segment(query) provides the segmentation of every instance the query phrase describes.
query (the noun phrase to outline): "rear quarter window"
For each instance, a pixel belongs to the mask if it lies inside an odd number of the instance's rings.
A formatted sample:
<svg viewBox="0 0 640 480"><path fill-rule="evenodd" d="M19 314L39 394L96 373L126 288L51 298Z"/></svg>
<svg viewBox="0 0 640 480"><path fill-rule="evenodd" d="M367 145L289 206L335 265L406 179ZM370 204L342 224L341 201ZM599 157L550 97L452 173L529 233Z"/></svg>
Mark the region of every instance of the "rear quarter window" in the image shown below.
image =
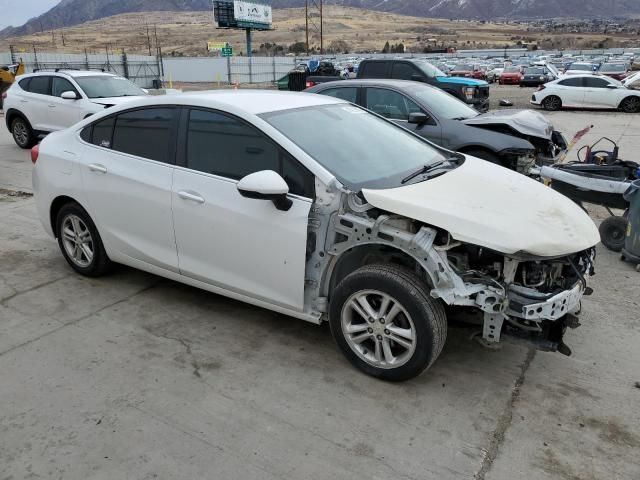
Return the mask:
<svg viewBox="0 0 640 480"><path fill-rule="evenodd" d="M27 78L20 80L18 83L20 87L21 88L26 91L29 91L29 86L31 79L32 78Z"/></svg>

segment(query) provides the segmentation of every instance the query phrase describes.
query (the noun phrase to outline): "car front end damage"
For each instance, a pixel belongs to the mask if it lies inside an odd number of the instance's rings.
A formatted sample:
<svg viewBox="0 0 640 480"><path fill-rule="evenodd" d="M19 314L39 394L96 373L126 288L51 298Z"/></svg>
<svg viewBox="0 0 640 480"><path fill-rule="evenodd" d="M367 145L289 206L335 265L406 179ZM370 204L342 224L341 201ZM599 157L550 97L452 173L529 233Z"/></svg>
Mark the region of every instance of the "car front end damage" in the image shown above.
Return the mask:
<svg viewBox="0 0 640 480"><path fill-rule="evenodd" d="M370 263L397 263L413 270L429 285L431 296L460 311L471 311L482 326L478 337L487 345L496 344L506 337L531 344L540 350L555 351L570 355L571 351L563 342L566 327L577 328L581 298L591 293L587 283L594 270L595 248L553 258L545 258L522 254L505 255L487 248L457 241L445 230L373 207L357 194L342 192L329 201L319 201L312 210L307 253L307 277L305 293L307 304L322 315L326 314L333 287L351 270Z"/></svg>

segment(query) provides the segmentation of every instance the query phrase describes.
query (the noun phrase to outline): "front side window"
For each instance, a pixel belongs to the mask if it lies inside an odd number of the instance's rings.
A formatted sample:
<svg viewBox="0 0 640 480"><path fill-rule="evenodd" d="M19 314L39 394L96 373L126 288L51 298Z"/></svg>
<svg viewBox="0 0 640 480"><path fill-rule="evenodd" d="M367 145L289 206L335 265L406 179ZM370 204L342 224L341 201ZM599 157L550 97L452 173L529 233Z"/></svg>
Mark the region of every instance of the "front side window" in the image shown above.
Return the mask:
<svg viewBox="0 0 640 480"><path fill-rule="evenodd" d="M357 95L357 87L346 87L344 88L332 88L318 92L321 94L348 101L352 103L356 103Z"/></svg>
<svg viewBox="0 0 640 480"><path fill-rule="evenodd" d="M47 76L35 76L37 77L32 77L28 87L28 91L32 93L44 95L50 95L50 81L51 77Z"/></svg>
<svg viewBox="0 0 640 480"><path fill-rule="evenodd" d="M402 180L408 174L423 166L446 159L443 153L426 141L403 128L378 117L358 107L351 105L333 104L266 113L261 115L266 121L297 145L316 161L334 175L345 185L354 191L364 188L390 188L400 186ZM316 133L323 132L323 136Z"/></svg>
<svg viewBox="0 0 640 480"><path fill-rule="evenodd" d="M174 115L174 108L148 108L123 113L117 116L113 137L112 149L121 152L144 158L166 163L170 163L170 154L169 150L170 136Z"/></svg>
<svg viewBox="0 0 640 480"><path fill-rule="evenodd" d="M585 78L584 81L584 86L590 88L606 88L610 83L612 83L607 80L601 78L597 78L596 77L592 78Z"/></svg>
<svg viewBox="0 0 640 480"><path fill-rule="evenodd" d="M257 129L235 118L215 112L200 110L191 110L189 116L186 151L186 168L232 179L239 180L249 174L264 170L272 170L279 173L288 184L290 193L313 198L313 175L297 161L284 152L272 141Z"/></svg>
<svg viewBox="0 0 640 480"><path fill-rule="evenodd" d="M52 95L56 97L60 97L64 92L69 91L74 91L77 95L77 92L73 85L66 79L59 77L53 77L52 84Z"/></svg>
<svg viewBox="0 0 640 480"><path fill-rule="evenodd" d="M420 75L413 65L407 63L397 62L393 64L392 73L392 78L395 79L407 80L411 80L413 75Z"/></svg>
<svg viewBox="0 0 640 480"><path fill-rule="evenodd" d="M87 97L93 99L98 98L102 98L145 95L145 92L139 87L125 78L108 75L96 76L76 77L75 80L83 90Z"/></svg>
<svg viewBox="0 0 640 480"><path fill-rule="evenodd" d="M409 113L420 112L420 108L412 101L403 95L397 92L391 90L378 88L366 88L366 104L368 109L387 118L395 120L408 120Z"/></svg>

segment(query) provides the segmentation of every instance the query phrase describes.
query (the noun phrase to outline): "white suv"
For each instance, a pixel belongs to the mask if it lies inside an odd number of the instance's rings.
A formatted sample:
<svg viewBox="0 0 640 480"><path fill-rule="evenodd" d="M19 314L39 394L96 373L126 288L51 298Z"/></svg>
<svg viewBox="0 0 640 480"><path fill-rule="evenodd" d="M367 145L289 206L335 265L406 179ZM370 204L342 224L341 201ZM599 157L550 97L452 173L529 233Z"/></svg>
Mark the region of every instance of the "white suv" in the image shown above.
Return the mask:
<svg viewBox="0 0 640 480"><path fill-rule="evenodd" d="M135 97L145 96L147 92L125 78L108 73L89 71L58 70L58 71L39 72L21 76L3 96L6 123L17 145L22 148L29 148L37 143L38 136L66 128L91 115L104 109Z"/></svg>

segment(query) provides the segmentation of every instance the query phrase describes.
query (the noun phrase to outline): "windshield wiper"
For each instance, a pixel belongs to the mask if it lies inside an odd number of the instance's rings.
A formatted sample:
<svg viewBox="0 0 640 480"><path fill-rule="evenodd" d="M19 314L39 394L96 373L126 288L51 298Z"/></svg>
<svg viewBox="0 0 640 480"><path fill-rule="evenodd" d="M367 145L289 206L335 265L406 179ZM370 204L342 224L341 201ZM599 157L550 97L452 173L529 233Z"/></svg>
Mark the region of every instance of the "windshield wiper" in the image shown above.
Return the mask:
<svg viewBox="0 0 640 480"><path fill-rule="evenodd" d="M460 160L459 158L454 156L455 157L448 157L443 160L429 165L425 165L418 170L410 174L406 177L401 180L401 184L404 184L415 178L420 175L425 175L445 165L446 164L450 164L454 162L459 162Z"/></svg>

